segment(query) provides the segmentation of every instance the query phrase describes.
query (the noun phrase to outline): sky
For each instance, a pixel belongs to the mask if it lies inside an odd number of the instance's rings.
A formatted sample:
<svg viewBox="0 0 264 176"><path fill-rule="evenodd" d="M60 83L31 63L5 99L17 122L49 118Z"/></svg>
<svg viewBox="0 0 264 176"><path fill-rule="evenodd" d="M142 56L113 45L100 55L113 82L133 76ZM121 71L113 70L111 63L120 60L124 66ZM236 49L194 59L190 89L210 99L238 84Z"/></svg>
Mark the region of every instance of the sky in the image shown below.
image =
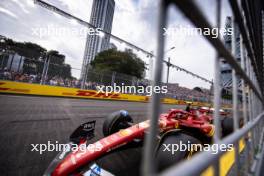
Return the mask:
<svg viewBox="0 0 264 176"><path fill-rule="evenodd" d="M49 50L53 49L58 51L66 56L66 62L76 69L71 70L74 76L79 78L86 38L86 28L72 20L67 19L48 10L34 4L32 0L0 0L0 34L17 41L37 43ZM153 0L115 0L116 5L115 10L112 29L113 34L148 51L153 51L156 55L157 45L157 25L159 1ZM166 36L166 40L165 51L168 51L165 55L165 59L170 57L173 64L183 67L192 72L211 80L213 79L213 66L215 55L214 49L211 46L202 36L196 35L184 35L180 35ZM92 5L92 0L43 0L52 4L65 11L86 21L89 21ZM171 68L170 71L169 82L174 83L178 83L182 86L192 88L197 86L207 88L211 85ZM173 28L181 26L190 28L193 27L189 20L174 6L169 8L168 28ZM202 10L204 14L208 19L212 26L215 26L215 0L196 0L197 4ZM221 28L224 26L224 21L226 16L230 16L230 9L227 0L223 1ZM148 64L149 60L145 54L132 50ZM117 45L119 50L123 50L129 47L112 40L110 41ZM166 81L166 67L164 64L163 69L163 81ZM169 51L167 50L172 47L176 48ZM147 72L147 79L150 74ZM57 29L57 31L52 30Z"/></svg>

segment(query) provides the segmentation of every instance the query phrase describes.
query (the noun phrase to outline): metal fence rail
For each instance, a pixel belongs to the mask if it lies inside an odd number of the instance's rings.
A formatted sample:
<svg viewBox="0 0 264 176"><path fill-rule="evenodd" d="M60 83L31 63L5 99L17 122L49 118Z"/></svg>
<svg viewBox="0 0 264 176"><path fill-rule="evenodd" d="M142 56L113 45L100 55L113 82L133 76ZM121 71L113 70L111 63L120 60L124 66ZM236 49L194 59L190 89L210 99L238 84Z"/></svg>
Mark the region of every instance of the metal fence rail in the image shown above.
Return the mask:
<svg viewBox="0 0 264 176"><path fill-rule="evenodd" d="M214 106L215 110L214 119L215 127L214 142L220 144L234 144L235 154L235 163L234 167L235 175L239 175L241 167L240 162L238 141L243 138L245 141L245 147L244 151L246 156L246 175L256 171L257 156L263 147L262 142L263 126L264 122L262 85L263 77L263 49L263 40L256 39L256 37L262 37L262 33L259 30L259 24L252 18L248 18L248 13L255 9L251 7L251 11L247 11L246 7L250 5L251 1L242 0L240 4L235 0L229 1L233 14L232 25L233 29L237 27L241 33L240 37L241 43L241 63L237 62L235 55L236 50L235 43L235 33L233 34L232 51L230 53L221 40L210 35L204 36L214 48L216 52L215 67L215 75L214 98ZM158 44L155 75L154 76L154 86L159 86L161 81L162 73L162 59L164 55L164 46L165 40L162 29L167 27L168 9L170 5L176 5L183 13L197 28L201 28L202 32L206 28L212 29L211 25L193 0L160 0L159 19ZM220 134L221 129L220 124L220 119L218 111L220 107L220 73L220 58L224 59L232 68L232 73L233 87L232 91L233 97L233 110L234 132L226 138L221 139ZM181 164L164 171L161 175L175 175L175 173L180 173L180 175L197 175L213 164L214 171L214 175L220 175L219 164L220 157L223 153L214 154L211 152L202 152L196 155L190 161L186 161ZM155 149L154 145L157 132L158 119L160 112L160 94L153 94L150 109L150 130L147 136L144 153L143 168L143 175L157 175L155 164L155 160L153 154ZM238 79L242 79L242 100L243 118L244 124L243 128L239 129L238 106ZM219 27L221 19L221 0L216 0L216 11L217 27ZM252 27L257 28L260 33L252 35ZM260 45L257 41L261 41Z"/></svg>

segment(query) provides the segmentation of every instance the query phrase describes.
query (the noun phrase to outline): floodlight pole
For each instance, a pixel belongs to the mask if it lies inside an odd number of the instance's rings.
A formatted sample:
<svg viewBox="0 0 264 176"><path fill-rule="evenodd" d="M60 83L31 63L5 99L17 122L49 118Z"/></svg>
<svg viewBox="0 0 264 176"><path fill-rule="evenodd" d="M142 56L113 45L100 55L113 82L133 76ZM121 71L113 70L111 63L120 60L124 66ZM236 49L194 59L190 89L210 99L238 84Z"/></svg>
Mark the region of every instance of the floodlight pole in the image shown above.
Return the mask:
<svg viewBox="0 0 264 176"><path fill-rule="evenodd" d="M48 54L47 52L45 59L43 69L40 83L41 85L45 84L45 82L47 75L48 70L48 66L50 58L49 52Z"/></svg>
<svg viewBox="0 0 264 176"><path fill-rule="evenodd" d="M83 77L81 79L81 89L85 89L85 86L88 73L89 68L89 64L87 64L85 68L85 71Z"/></svg>
<svg viewBox="0 0 264 176"><path fill-rule="evenodd" d="M170 57L169 56L167 63L166 61L167 67L167 78L166 82L168 85L169 77L169 72L170 68L172 65L170 61Z"/></svg>
<svg viewBox="0 0 264 176"><path fill-rule="evenodd" d="M43 70L40 83L41 85L45 84L46 79L48 74L49 66L52 55L51 51L47 52L45 55L46 57L45 58Z"/></svg>

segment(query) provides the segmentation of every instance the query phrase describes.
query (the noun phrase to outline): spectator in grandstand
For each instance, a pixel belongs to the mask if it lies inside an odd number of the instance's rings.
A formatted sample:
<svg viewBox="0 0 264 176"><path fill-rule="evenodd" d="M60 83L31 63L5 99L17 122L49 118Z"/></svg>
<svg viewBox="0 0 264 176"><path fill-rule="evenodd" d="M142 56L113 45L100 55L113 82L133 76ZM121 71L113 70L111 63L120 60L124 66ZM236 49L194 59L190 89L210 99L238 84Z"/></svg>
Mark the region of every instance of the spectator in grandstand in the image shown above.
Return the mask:
<svg viewBox="0 0 264 176"><path fill-rule="evenodd" d="M182 87L177 84L167 84L168 92L165 96L164 94L163 97L189 101L205 101L209 102L211 97L210 92L209 90L205 89L200 89L203 91L196 91L199 89L191 89L184 87ZM21 73L10 71L6 68L3 68L5 69L0 70L0 79L4 80L8 80L20 82L36 83L40 83L41 78L40 74L36 75L32 74ZM69 87L80 88L81 86L81 81L76 79L76 78L71 79L69 78L63 79L63 78L59 76L55 76L51 78L50 77L45 80L45 84L47 84L53 86L58 86ZM89 89L96 90L98 85L99 86L102 84L98 82L87 81L84 88ZM146 87L146 86L150 85L150 81L143 79L145 80L136 80L135 82L131 83L133 85ZM112 83L107 83L103 85L109 85ZM144 94L139 94L142 95L146 95Z"/></svg>

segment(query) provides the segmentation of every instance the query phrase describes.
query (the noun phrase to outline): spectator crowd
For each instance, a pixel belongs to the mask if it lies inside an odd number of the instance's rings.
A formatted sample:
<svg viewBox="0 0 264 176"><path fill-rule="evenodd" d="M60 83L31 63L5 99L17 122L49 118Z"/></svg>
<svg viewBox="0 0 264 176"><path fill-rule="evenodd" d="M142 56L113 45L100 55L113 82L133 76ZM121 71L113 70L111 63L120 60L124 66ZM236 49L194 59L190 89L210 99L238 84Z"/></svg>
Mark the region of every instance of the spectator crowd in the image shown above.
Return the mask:
<svg viewBox="0 0 264 176"><path fill-rule="evenodd" d="M201 91L200 91L193 89L185 88L187 87L182 87L177 84L168 84L168 92L166 96L168 97L182 100L195 101L209 102L211 99L211 95L210 90L206 89L201 89Z"/></svg>
<svg viewBox="0 0 264 176"><path fill-rule="evenodd" d="M167 98L171 98L190 101L199 101L206 102L210 101L211 97L210 92L209 90L205 89L198 91L194 89L190 89L185 87L182 87L177 84L167 84L168 92L165 96ZM41 75L39 74L30 74L14 72L15 71L9 71L9 70L5 68L0 70L0 80L7 80L19 82L35 83L38 84L41 82ZM82 87L81 86L81 81L75 78L69 78L63 79L62 77L58 76L53 76L55 77L50 77L46 78L45 83L46 85L67 87L78 88ZM95 87L102 85L102 83L100 83L88 81L85 85L85 89L97 90L97 88ZM136 86L146 86L150 85L150 81L148 80L139 80L136 82Z"/></svg>

